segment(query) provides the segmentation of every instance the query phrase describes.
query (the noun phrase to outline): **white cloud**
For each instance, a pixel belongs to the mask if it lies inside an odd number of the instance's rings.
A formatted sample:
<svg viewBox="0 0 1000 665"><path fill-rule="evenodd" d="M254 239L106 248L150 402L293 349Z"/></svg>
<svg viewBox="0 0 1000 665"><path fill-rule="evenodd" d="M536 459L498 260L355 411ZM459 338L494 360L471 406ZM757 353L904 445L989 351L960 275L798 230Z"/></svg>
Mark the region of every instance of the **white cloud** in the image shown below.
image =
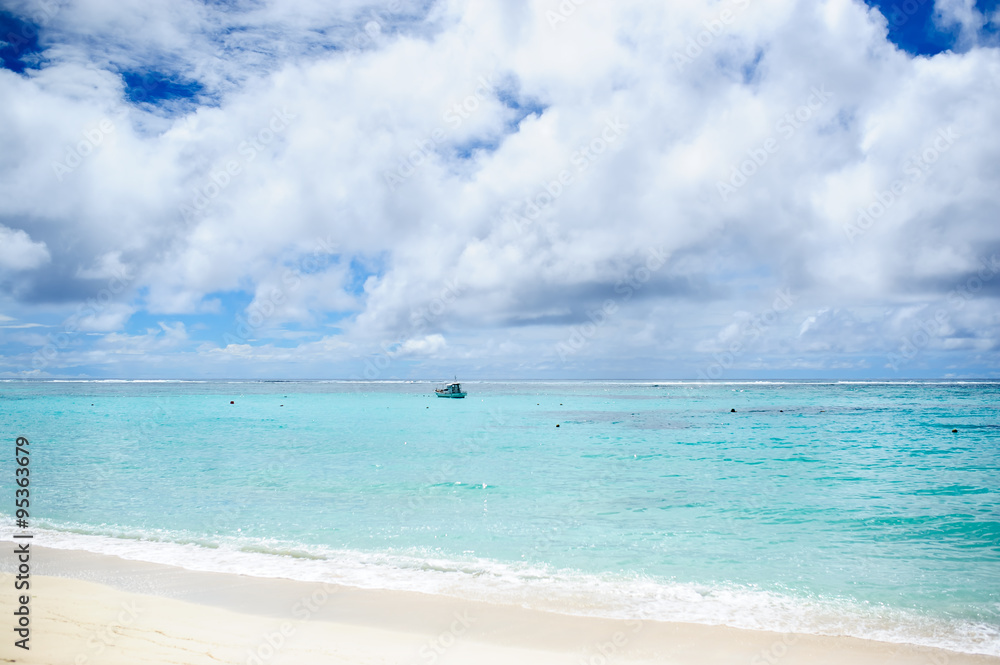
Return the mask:
<svg viewBox="0 0 1000 665"><path fill-rule="evenodd" d="M0 270L20 271L34 269L50 261L50 254L44 242L35 242L24 230L13 230L4 226L0 225Z"/></svg>
<svg viewBox="0 0 1000 665"><path fill-rule="evenodd" d="M975 0L935 0L934 5L937 22L946 29L956 27L960 30L959 48L967 48L979 42L980 29L987 23L988 19L977 9Z"/></svg>
<svg viewBox="0 0 1000 665"><path fill-rule="evenodd" d="M86 330L120 331L134 312L181 316L217 312L223 333L238 326L227 298L241 292L240 316L263 313L243 345L186 332L175 349L209 359L238 354L270 366L313 356L345 375L386 342L430 363L445 354L490 367L569 369L554 349L609 299L618 307L569 362L583 371L607 362L643 371L649 359L717 353L742 339L743 312L765 312L778 288L790 288L802 299L743 356L815 354L797 365L834 367L836 354L886 355L917 321L1000 247L995 219L1000 171L1000 99L982 82L994 79L1000 52L977 41L982 22L969 2L937 0L937 11L971 35L961 52L914 59L887 42L885 19L853 0L692 3L587 3L553 28L546 14L556 2L439 2L420 15L371 14L367 3L286 5L274 2L232 12L192 1L165 6L80 0L67 4L46 22L47 64L22 76L1 69L0 156L0 265L25 273L3 291L26 306L93 297L118 273L134 276L117 301L86 322ZM161 72L202 85L202 97L158 107L129 103L118 70ZM985 314L998 291L991 282L954 319L955 334L971 326L977 343L936 340L942 350L976 348L978 363L996 367L997 322ZM113 124L67 174L53 170L106 122ZM318 331L335 314L339 333L318 342L293 325ZM667 262L635 283L654 246ZM295 350L268 345L274 340L302 339ZM716 26L723 8L734 20ZM941 131L955 138L943 148Z"/></svg>
<svg viewBox="0 0 1000 665"><path fill-rule="evenodd" d="M412 355L423 356L429 356L437 354L447 347L447 343L444 337L439 334L434 334L418 339L408 339L401 344L398 349L393 351L393 356L408 356Z"/></svg>
<svg viewBox="0 0 1000 665"><path fill-rule="evenodd" d="M104 332L121 330L134 312L134 307L118 303L113 303L104 307L86 309L71 319L74 325L74 329L84 332Z"/></svg>
<svg viewBox="0 0 1000 665"><path fill-rule="evenodd" d="M176 348L187 341L188 337L185 325L179 322L172 324L160 321L157 328L151 328L141 335L130 335L113 332L103 336L97 346L98 351L110 356L119 355L147 355L151 353L160 352Z"/></svg>

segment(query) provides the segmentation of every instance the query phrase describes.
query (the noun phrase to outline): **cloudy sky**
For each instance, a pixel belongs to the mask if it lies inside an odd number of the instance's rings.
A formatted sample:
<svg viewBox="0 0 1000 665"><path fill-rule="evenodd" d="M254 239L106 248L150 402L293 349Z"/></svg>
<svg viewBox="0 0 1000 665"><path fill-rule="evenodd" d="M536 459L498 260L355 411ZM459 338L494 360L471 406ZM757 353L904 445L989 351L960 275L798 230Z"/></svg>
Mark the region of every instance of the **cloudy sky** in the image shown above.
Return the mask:
<svg viewBox="0 0 1000 665"><path fill-rule="evenodd" d="M860 0L440 0L433 2L233 0L2 0L0 18L0 377L547 378L1000 377L1000 11L995 0L912 0L866 4Z"/></svg>

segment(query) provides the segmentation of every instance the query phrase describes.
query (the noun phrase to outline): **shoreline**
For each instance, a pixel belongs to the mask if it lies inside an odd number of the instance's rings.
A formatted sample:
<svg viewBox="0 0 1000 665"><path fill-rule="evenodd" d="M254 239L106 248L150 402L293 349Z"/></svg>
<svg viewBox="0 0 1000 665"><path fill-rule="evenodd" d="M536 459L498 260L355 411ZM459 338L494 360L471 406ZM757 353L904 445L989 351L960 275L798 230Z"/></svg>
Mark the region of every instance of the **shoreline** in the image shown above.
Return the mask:
<svg viewBox="0 0 1000 665"><path fill-rule="evenodd" d="M75 550L32 547L32 649L26 653L13 647L9 635L0 654L12 653L18 663L91 662L270 663L389 662L410 663L456 662L593 663L721 663L781 661L782 665L837 663L924 665L1000 664L1000 658L856 638L770 632L709 625L583 617L408 591L389 591L225 573L203 572ZM7 612L15 600L9 556L0 560L0 611Z"/></svg>

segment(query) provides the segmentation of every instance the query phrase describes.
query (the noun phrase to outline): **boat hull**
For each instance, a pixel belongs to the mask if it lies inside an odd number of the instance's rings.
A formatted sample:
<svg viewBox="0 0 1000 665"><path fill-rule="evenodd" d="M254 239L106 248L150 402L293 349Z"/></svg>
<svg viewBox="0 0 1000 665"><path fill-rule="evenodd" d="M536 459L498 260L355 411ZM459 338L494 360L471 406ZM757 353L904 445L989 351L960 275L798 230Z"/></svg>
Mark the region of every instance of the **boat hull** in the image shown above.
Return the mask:
<svg viewBox="0 0 1000 665"><path fill-rule="evenodd" d="M436 392L437 397L444 398L465 398L468 393L444 393Z"/></svg>

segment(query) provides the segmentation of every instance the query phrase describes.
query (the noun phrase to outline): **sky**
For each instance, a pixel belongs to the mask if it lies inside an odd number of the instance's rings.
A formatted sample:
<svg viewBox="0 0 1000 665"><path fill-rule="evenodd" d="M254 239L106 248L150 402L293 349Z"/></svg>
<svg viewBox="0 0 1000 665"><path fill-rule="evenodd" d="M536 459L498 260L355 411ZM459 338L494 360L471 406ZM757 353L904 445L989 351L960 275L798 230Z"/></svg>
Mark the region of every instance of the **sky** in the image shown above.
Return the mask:
<svg viewBox="0 0 1000 665"><path fill-rule="evenodd" d="M0 0L0 378L625 379L1000 378L1000 11L995 0L735 0L658 2L637 0L244 1Z"/></svg>

